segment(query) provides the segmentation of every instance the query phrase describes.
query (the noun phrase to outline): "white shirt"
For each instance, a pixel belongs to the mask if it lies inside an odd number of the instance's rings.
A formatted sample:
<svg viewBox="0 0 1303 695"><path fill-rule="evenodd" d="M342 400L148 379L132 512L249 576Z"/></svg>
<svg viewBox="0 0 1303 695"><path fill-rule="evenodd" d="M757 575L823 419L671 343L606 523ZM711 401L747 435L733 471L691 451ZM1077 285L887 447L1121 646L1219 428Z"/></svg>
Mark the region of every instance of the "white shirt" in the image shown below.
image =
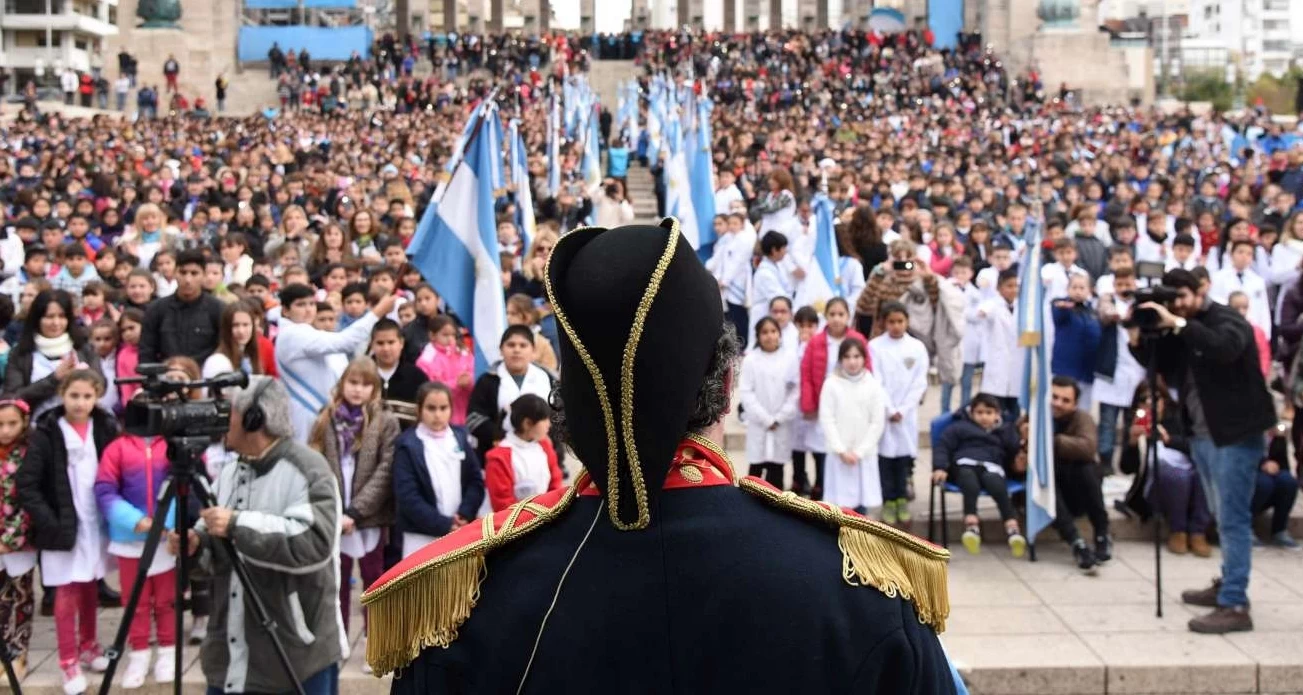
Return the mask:
<svg viewBox="0 0 1303 695"><path fill-rule="evenodd" d="M1075 264L1066 269L1058 262L1041 266L1041 278L1046 291L1046 298L1051 299L1066 297L1069 283L1070 276L1078 275L1090 280L1089 273Z"/></svg>
<svg viewBox="0 0 1303 695"><path fill-rule="evenodd" d="M451 518L457 513L462 501L461 465L466 453L461 450L452 431L448 428L441 433L433 433L423 426L417 425L417 436L423 447L424 463L431 482L439 514ZM402 553L406 557L435 539L430 536L404 531Z"/></svg>
<svg viewBox="0 0 1303 695"><path fill-rule="evenodd" d="M551 481L551 472L546 452L538 441L524 441L515 432L508 432L502 443L512 451L512 465L514 481L514 495L516 500L522 500L547 491Z"/></svg>
<svg viewBox="0 0 1303 695"><path fill-rule="evenodd" d="M746 427L746 455L749 463L781 463L791 459L792 441L792 425L799 413L799 366L795 351L777 350L771 353L757 348L747 352L742 362L739 391Z"/></svg>
<svg viewBox="0 0 1303 695"><path fill-rule="evenodd" d="M1219 303L1226 304L1231 293L1238 290L1248 295L1249 303L1248 320L1269 335L1271 331L1271 310L1265 281L1251 268L1239 273L1232 267L1227 267L1213 274L1209 298Z"/></svg>
<svg viewBox="0 0 1303 695"><path fill-rule="evenodd" d="M339 377L331 368L328 355L350 353L369 339L371 329L378 320L373 312L368 312L343 331L337 332L320 331L310 325L284 320L280 324L275 347L275 356L281 380L289 392L291 418L295 431L295 440L305 444L317 414L327 404L329 395Z"/></svg>
<svg viewBox="0 0 1303 695"><path fill-rule="evenodd" d="M95 444L93 423L88 425L84 440L64 418L60 418L59 425L68 454L67 473L72 493L74 508L77 519L76 542L70 551L41 551L40 562L43 583L48 586L63 586L70 583L91 582L103 578L106 570L106 539L101 530L101 521L93 488L99 463L99 459Z"/></svg>
<svg viewBox="0 0 1303 695"><path fill-rule="evenodd" d="M927 350L922 342L907 334L897 340L885 333L870 341L868 346L872 359L874 375L883 387L885 395L885 426L878 449L879 456L887 457L915 457L918 452L918 412L921 399L927 388L929 361ZM890 417L897 414L902 416L899 422L891 422Z"/></svg>
<svg viewBox="0 0 1303 695"><path fill-rule="evenodd" d="M714 192L716 214L724 214L730 211L732 202L737 201L744 201L743 195L735 183Z"/></svg>

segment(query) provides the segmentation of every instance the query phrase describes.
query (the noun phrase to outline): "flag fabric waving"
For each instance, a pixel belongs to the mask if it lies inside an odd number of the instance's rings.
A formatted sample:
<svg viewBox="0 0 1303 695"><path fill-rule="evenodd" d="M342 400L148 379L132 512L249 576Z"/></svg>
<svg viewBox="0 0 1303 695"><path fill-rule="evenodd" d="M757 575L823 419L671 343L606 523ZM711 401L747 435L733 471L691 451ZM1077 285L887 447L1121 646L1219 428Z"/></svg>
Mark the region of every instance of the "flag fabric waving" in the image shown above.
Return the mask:
<svg viewBox="0 0 1303 695"><path fill-rule="evenodd" d="M529 249L535 234L535 217L527 163L527 153L523 138L520 132L518 119L512 119L509 128L509 138L511 146L510 161L510 179L515 185L515 219L520 235L523 248Z"/></svg>
<svg viewBox="0 0 1303 695"><path fill-rule="evenodd" d="M561 183L561 171L560 156L561 138L560 131L562 124L559 98L554 94L551 98L551 105L548 122L548 191L550 195L555 196L559 194Z"/></svg>
<svg viewBox="0 0 1303 695"><path fill-rule="evenodd" d="M1050 361L1045 334L1044 287L1041 281L1041 253L1026 253L1022 261L1017 311L1020 345L1024 347L1024 381L1020 403L1028 414L1027 460L1027 538L1034 543L1037 534L1052 522L1056 515L1057 503L1053 461L1053 423L1049 400L1051 374ZM1027 232L1026 246L1034 250L1040 247L1039 231L1032 227Z"/></svg>
<svg viewBox="0 0 1303 695"><path fill-rule="evenodd" d="M506 323L494 210L492 175L493 162L501 153L493 151L486 122L472 126L469 136L472 140L463 160L456 166L442 194L426 208L408 251L411 262L431 283L451 309L469 329L473 339L476 375L482 374L501 358L498 345Z"/></svg>
<svg viewBox="0 0 1303 695"><path fill-rule="evenodd" d="M683 222L684 233L703 260L709 258L712 253L715 240L714 219L716 215L714 193L714 176L709 124L711 106L708 99L701 98L696 105L696 115L686 136L683 145L689 190L689 198L696 227L690 231Z"/></svg>
<svg viewBox="0 0 1303 695"><path fill-rule="evenodd" d="M813 200L812 204L815 221L816 239L814 253L814 259L819 272L807 275L802 284L803 301L813 298L816 303L821 300L826 303L827 299L841 295L838 279L838 253L834 219L834 203L826 193L818 193ZM854 302L857 298L848 296L847 301ZM819 304L808 304L813 307Z"/></svg>

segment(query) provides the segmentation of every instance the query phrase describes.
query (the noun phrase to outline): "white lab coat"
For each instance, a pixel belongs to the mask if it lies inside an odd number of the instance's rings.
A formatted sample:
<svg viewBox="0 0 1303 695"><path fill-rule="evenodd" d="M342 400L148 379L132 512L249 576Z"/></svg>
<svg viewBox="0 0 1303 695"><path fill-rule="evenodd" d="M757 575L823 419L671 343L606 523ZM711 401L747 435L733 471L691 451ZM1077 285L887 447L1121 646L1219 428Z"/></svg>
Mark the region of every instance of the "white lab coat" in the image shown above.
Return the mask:
<svg viewBox="0 0 1303 695"><path fill-rule="evenodd" d="M866 370L854 379L848 379L838 369L825 382L820 396L819 423L824 434L828 456L825 466L824 501L847 508L881 506L882 499L877 452L884 425L886 396L876 378ZM847 464L838 456L842 452L850 452L859 459L853 464Z"/></svg>
<svg viewBox="0 0 1303 695"><path fill-rule="evenodd" d="M1271 273L1267 279L1273 285L1286 288L1298 279L1300 262L1303 261L1303 241L1283 240L1274 246L1271 255Z"/></svg>
<svg viewBox="0 0 1303 695"><path fill-rule="evenodd" d="M1208 297L1219 303L1226 304L1230 294L1236 291L1244 292L1249 298L1248 320L1270 336L1272 325L1271 318L1272 314L1265 281L1251 269L1246 269L1241 278L1232 267L1227 267L1212 275L1211 287Z"/></svg>
<svg viewBox="0 0 1303 695"><path fill-rule="evenodd" d="M835 288L838 294L852 304L856 303L866 284L862 262L857 259L847 256L841 256L838 260L837 288Z"/></svg>
<svg viewBox="0 0 1303 695"><path fill-rule="evenodd" d="M1021 395L1024 369L1024 349L1020 346L1017 326L1016 303L1012 312L1002 297L991 300L987 300L978 309L985 323L986 351L984 371L979 392L1001 397L1017 397Z"/></svg>
<svg viewBox="0 0 1303 695"><path fill-rule="evenodd" d="M315 418L328 401L339 376L331 369L328 357L333 354L349 354L368 340L372 329L378 319L373 312L368 312L342 332L319 331L308 324L296 323L285 318L280 323L275 348L275 357L281 380L290 393L290 412L297 442L306 443Z"/></svg>
<svg viewBox="0 0 1303 695"><path fill-rule="evenodd" d="M746 454L748 463L785 463L791 459L793 425L799 414L799 396L800 392L798 368L795 352L781 349L771 353L757 348L747 352L742 363L740 382L740 395L746 427Z"/></svg>
<svg viewBox="0 0 1303 695"><path fill-rule="evenodd" d="M722 286L721 295L724 302L739 305L746 305L746 292L755 242L754 232L743 230L735 233L730 233L717 240L713 248L712 256L706 264L707 268Z"/></svg>
<svg viewBox="0 0 1303 695"><path fill-rule="evenodd" d="M918 452L918 412L921 400L928 386L929 356L923 342L907 334L897 341L885 333L868 342L875 375L883 387L885 395L884 411L886 420L879 446L879 455L886 457L916 457ZM899 422L891 422L889 418L898 412L902 417Z"/></svg>
<svg viewBox="0 0 1303 695"><path fill-rule="evenodd" d="M979 310L983 301L982 291L969 282L963 288L965 300L965 316L966 328L962 342L962 359L964 364L979 364L983 362L985 357L985 335L986 321L979 316Z"/></svg>
<svg viewBox="0 0 1303 695"><path fill-rule="evenodd" d="M1137 361L1131 353L1128 342L1128 332L1120 325L1116 331L1117 349L1117 362L1111 379L1096 372L1091 395L1093 400L1103 404L1129 408L1133 403L1136 389L1145 378L1145 369ZM1116 297L1113 300L1119 315L1127 315L1131 303Z"/></svg>
<svg viewBox="0 0 1303 695"><path fill-rule="evenodd" d="M756 345L755 324L769 313L769 303L776 297L784 297L791 298L791 290L787 282L784 270L767 257L761 261L752 279L751 298L748 313L748 331L751 337L747 344Z"/></svg>

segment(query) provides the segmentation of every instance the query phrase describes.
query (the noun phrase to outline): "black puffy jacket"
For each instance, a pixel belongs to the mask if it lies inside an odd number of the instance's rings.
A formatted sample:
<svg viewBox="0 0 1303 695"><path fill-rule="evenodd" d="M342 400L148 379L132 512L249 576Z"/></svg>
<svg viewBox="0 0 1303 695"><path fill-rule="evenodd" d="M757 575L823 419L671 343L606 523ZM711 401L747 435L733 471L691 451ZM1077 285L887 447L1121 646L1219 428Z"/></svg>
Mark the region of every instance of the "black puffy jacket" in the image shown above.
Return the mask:
<svg viewBox="0 0 1303 695"><path fill-rule="evenodd" d="M17 473L18 502L31 518L30 544L43 550L70 550L75 546L78 521L67 467L68 455L59 421L64 414L63 405L41 415L31 433L26 457ZM98 457L119 433L113 417L97 407L92 415L92 432Z"/></svg>

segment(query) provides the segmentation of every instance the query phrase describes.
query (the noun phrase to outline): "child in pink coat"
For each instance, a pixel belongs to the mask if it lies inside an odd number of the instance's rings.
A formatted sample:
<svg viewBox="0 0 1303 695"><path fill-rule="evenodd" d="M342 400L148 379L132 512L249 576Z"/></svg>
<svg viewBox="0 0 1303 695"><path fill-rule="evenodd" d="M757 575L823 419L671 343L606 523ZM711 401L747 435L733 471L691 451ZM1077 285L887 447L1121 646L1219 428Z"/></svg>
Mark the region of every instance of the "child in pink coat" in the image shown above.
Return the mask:
<svg viewBox="0 0 1303 695"><path fill-rule="evenodd" d="M460 344L456 323L447 315L437 315L429 319L429 342L419 355L415 365L433 381L443 383L451 389L453 395L451 425L464 426L470 397L474 382L474 356Z"/></svg>

